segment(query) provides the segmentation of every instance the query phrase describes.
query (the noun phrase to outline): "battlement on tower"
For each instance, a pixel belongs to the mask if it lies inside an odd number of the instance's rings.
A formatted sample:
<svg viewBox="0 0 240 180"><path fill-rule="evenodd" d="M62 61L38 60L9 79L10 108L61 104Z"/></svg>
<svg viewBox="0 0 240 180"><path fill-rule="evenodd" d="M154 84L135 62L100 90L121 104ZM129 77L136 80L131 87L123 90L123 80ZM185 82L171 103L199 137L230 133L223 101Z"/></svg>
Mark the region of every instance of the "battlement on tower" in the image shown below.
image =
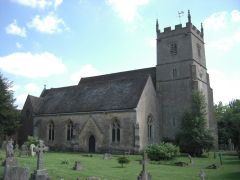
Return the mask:
<svg viewBox="0 0 240 180"><path fill-rule="evenodd" d="M174 29L171 29L171 27L165 27L161 33L161 30L159 28L158 22L157 20L156 29L157 35L157 39L160 39L165 38L171 36L182 34L188 35L190 33L194 34L196 37L203 41L204 35L202 24L201 25L201 30L198 30L196 26L194 26L191 22L191 18L190 11L188 11L188 22L187 22L185 27L182 26L182 24L177 24Z"/></svg>

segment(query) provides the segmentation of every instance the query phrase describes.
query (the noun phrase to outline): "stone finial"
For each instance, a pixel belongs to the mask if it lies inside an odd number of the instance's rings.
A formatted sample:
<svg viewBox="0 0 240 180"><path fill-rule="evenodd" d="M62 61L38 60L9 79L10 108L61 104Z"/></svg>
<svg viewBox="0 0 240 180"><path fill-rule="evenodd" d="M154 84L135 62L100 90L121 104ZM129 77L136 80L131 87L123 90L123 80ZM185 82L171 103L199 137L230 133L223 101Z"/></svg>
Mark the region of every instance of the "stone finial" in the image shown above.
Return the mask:
<svg viewBox="0 0 240 180"><path fill-rule="evenodd" d="M204 35L203 24L201 22L201 31L202 37Z"/></svg>
<svg viewBox="0 0 240 180"><path fill-rule="evenodd" d="M44 84L44 90L46 90L46 84Z"/></svg>
<svg viewBox="0 0 240 180"><path fill-rule="evenodd" d="M158 19L156 19L156 32L157 34L160 33L159 26Z"/></svg>
<svg viewBox="0 0 240 180"><path fill-rule="evenodd" d="M191 23L191 17L190 10L188 10L188 22Z"/></svg>

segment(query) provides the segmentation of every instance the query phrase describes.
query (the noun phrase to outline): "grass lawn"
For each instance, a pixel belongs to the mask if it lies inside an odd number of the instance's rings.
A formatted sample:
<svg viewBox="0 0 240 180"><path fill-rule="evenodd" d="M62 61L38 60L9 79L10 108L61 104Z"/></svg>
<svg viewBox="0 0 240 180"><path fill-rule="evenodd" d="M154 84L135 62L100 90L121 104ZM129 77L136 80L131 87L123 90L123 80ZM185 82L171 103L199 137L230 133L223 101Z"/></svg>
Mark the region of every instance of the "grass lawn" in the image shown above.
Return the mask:
<svg viewBox="0 0 240 180"><path fill-rule="evenodd" d="M117 156L113 156L111 160L103 160L103 155L99 154L94 154L93 157L87 157L86 154L76 153L63 153L49 152L44 154L44 158L45 166L50 176L53 180L59 180L61 176L66 180L75 180L78 176L82 179L91 176L98 176L102 178L102 180L136 180L141 170L141 166L139 162L141 159L140 155L129 155L130 163L121 168L117 161ZM213 158L212 153L209 158L193 158L194 164L189 166L183 167L174 166L173 163L179 161L189 162L188 157L179 157L172 161L161 161L160 164L156 162L150 162L148 165L148 169L151 175L153 180L199 180L199 173L202 168L205 171L207 180L240 180L240 161L237 156L229 155L224 155L222 159L223 159L223 165L217 169L205 169L205 167L209 165L214 163L219 165L219 158L215 159ZM17 157L18 161L21 166L30 168L31 173L36 167L36 157ZM81 171L75 171L72 169L75 161L80 161L83 168ZM5 154L1 150L0 154L0 158L1 162L5 157ZM2 176L4 167L0 165L0 176ZM64 160L68 161L68 164L61 164Z"/></svg>

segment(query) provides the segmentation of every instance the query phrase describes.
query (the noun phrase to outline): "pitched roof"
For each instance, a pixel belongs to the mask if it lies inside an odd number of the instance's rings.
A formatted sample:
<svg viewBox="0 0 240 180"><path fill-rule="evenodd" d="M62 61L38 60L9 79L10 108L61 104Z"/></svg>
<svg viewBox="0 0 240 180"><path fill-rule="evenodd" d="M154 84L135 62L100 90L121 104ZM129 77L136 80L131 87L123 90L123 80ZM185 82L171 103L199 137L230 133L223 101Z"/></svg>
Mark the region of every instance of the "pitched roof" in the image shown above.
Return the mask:
<svg viewBox="0 0 240 180"><path fill-rule="evenodd" d="M33 100L39 105L38 114L48 114L63 113L84 112L101 111L118 110L131 109L137 107L137 105L148 78L150 75L155 85L155 67L149 68L130 71L98 76L85 78L80 79L79 85L60 88L52 88L44 91L41 95L38 101Z"/></svg>

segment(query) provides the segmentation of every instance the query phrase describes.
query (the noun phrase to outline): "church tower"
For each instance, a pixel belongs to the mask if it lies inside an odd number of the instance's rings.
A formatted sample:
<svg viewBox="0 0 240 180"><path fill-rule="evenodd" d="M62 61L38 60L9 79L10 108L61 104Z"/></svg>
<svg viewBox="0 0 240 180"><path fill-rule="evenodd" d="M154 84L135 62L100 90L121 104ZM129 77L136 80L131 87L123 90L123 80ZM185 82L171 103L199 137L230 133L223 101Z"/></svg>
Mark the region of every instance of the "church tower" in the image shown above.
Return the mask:
<svg viewBox="0 0 240 180"><path fill-rule="evenodd" d="M206 63L204 43L204 34L202 24L200 32L193 24L192 25L190 11L188 11L188 22L186 23L186 27L182 27L182 24L177 24L173 30L169 27L164 28L164 32L161 32L157 21L156 25L157 41L157 55L156 78L156 87L159 100L161 114L160 118L162 130L161 136L164 138L175 139L175 135L179 132L181 125L181 121L183 113L190 108L192 92L196 90L201 91L204 95L207 106L206 111L207 126L215 132L216 132L216 124L213 115L213 96L211 86L210 88L209 76L207 72Z"/></svg>

